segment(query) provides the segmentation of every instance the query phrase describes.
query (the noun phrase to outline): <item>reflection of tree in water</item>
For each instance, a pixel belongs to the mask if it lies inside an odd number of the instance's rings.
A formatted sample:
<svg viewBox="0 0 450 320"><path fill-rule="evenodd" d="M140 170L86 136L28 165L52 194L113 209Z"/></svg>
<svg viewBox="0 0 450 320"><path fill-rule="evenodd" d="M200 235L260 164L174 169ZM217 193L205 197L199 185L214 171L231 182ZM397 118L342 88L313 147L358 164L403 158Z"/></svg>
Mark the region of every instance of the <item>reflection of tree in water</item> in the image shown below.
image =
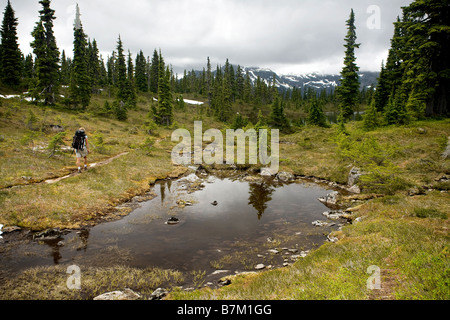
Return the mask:
<svg viewBox="0 0 450 320"><path fill-rule="evenodd" d="M161 205L165 204L164 203L165 197L165 183L160 183L160 187L161 201Z"/></svg>
<svg viewBox="0 0 450 320"><path fill-rule="evenodd" d="M260 219L264 212L267 208L267 203L272 200L271 194L275 191L275 187L271 185L264 182L259 182L255 183L249 183L250 192L249 190L250 195L248 204L253 206L257 210L258 214L258 220Z"/></svg>

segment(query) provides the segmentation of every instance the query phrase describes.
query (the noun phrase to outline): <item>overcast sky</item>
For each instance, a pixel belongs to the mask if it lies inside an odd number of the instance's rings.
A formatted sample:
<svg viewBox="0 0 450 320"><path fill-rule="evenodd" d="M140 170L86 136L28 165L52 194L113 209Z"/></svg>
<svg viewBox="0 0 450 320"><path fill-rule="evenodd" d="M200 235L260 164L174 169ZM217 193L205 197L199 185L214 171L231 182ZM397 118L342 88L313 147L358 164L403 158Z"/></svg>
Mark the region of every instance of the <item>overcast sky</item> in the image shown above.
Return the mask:
<svg viewBox="0 0 450 320"><path fill-rule="evenodd" d="M167 64L171 64L177 73L185 69L201 69L206 66L206 58L210 57L214 69L217 64L223 65L227 57L230 63L248 67L253 66L268 68L282 74L298 74L311 72L338 73L342 70L344 51L344 40L347 30L345 24L353 7L355 13L358 41L362 46L356 51L357 63L362 71L379 71L382 61L386 58L393 32L393 23L401 12L401 7L410 4L411 0L209 0L53 0L51 6L56 12L54 31L60 51L65 50L67 55L72 55L73 45L73 24L75 16L75 4L79 4L84 31L91 39L95 39L104 58L116 49L117 39L120 34L126 50L130 50L134 58L141 49L147 57L153 54L154 49L160 49ZM18 34L21 51L30 54L31 33L38 19L41 6L37 0L10 0L19 21ZM8 0L0 0L2 12Z"/></svg>

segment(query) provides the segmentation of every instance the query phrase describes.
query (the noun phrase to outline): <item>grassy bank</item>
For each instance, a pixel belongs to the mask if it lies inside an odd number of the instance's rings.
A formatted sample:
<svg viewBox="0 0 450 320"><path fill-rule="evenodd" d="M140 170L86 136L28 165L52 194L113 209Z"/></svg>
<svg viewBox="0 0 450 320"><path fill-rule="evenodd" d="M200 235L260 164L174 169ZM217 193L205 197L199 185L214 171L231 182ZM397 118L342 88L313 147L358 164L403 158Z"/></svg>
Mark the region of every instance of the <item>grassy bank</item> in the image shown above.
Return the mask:
<svg viewBox="0 0 450 320"><path fill-rule="evenodd" d="M326 243L290 267L235 277L230 285L217 290L205 288L192 292L174 290L168 298L176 299L450 299L448 215L450 211L449 188L450 160L441 157L450 135L450 120L417 121L408 126L380 128L369 132L363 131L359 122L347 124L348 136L339 135L337 128L300 127L294 133L281 135L280 154L280 170L346 184L350 169L357 166L364 174L359 183L364 194L379 194L377 198L366 201L353 211L352 219L362 218L332 235L340 239L335 243ZM185 169L171 164L170 152L174 144L167 138L178 126L192 130L194 120L203 120L203 129L212 128L224 129L224 125L198 113L197 107L191 106L175 115L176 122L172 128L159 128L149 134L146 129L147 114L153 99L149 96L140 96L137 110L130 111L128 121L120 122L95 113L92 108L82 113L62 109L37 107L18 100L2 100L0 122L0 222L6 226L15 225L35 230L53 227L76 228L129 213L115 209L117 205L148 191L155 180L181 175ZM177 272L160 273L156 270L141 270L114 266L107 270L91 269L87 272L88 286L82 294L45 290L51 286L64 286L67 276L61 268L32 268L16 279L8 279L1 294L3 298L76 299L91 298L98 293L129 288L148 296L149 290L166 283L170 277L176 283L182 278ZM92 143L90 161L98 163L119 154L124 154L107 164L94 167L87 172L52 184L44 183L46 179L63 176L75 170L74 156L62 148L51 158L48 146L56 134L49 128L56 124L65 128L64 145L69 147L73 133L80 125L85 127ZM381 270L381 290L367 289L368 268L373 265ZM96 97L92 105L101 105L105 98ZM24 293L11 296L9 290ZM152 283L146 290L145 283ZM108 285L106 279L114 279Z"/></svg>

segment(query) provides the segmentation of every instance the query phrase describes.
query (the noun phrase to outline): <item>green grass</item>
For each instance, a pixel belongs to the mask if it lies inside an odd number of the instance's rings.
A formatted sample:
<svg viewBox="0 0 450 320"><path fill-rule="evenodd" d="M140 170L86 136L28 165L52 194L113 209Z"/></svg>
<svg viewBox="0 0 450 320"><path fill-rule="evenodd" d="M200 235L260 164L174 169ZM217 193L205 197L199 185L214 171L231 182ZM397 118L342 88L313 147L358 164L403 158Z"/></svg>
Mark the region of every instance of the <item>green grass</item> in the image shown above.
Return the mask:
<svg viewBox="0 0 450 320"><path fill-rule="evenodd" d="M402 196L397 204L384 204L382 200L373 200L362 206L357 215L363 217L362 221L346 227L337 235L341 240L336 243L328 243L315 250L311 254L297 262L291 267L249 275L245 275L234 278L231 285L217 290L204 289L193 292L174 291L171 295L172 299L314 299L379 299L382 291L385 298L394 299L450 299L449 269L448 220L416 218L413 214L415 206L431 202L441 210L448 210L448 195L442 195L439 191L425 196L410 197ZM367 268L372 265L377 265L381 270L381 291L367 289L368 276Z"/></svg>
<svg viewBox="0 0 450 320"><path fill-rule="evenodd" d="M68 266L61 265L50 267L38 267L29 269L16 278L12 279L6 279L0 288L0 300L91 300L95 297L104 293L128 288L140 294L142 299L149 299L153 291L162 286L168 286L183 282L183 275L179 272L171 270L164 270L156 268L149 268L139 269L122 266L118 266L106 268L80 267L81 275L81 289L68 289L67 282L70 274L66 273Z"/></svg>

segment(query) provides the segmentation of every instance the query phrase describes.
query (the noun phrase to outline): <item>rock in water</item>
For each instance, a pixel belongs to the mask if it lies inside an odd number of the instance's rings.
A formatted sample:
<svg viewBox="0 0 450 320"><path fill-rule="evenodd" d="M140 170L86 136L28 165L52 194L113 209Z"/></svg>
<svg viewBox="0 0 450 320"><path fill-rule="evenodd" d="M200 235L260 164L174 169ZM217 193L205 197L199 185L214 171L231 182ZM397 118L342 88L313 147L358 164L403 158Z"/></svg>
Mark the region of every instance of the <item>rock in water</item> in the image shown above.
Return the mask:
<svg viewBox="0 0 450 320"><path fill-rule="evenodd" d="M324 197L322 197L318 198L318 200L326 205L332 205L332 206L337 204L337 198L339 194L337 191L334 191L328 194Z"/></svg>
<svg viewBox="0 0 450 320"><path fill-rule="evenodd" d="M179 223L179 219L175 217L171 217L171 219L170 217L166 223L167 224L172 225L177 224Z"/></svg>
<svg viewBox="0 0 450 320"><path fill-rule="evenodd" d="M285 182L289 182L294 180L295 178L293 174L288 172L281 172L277 174L277 177L280 181Z"/></svg>

